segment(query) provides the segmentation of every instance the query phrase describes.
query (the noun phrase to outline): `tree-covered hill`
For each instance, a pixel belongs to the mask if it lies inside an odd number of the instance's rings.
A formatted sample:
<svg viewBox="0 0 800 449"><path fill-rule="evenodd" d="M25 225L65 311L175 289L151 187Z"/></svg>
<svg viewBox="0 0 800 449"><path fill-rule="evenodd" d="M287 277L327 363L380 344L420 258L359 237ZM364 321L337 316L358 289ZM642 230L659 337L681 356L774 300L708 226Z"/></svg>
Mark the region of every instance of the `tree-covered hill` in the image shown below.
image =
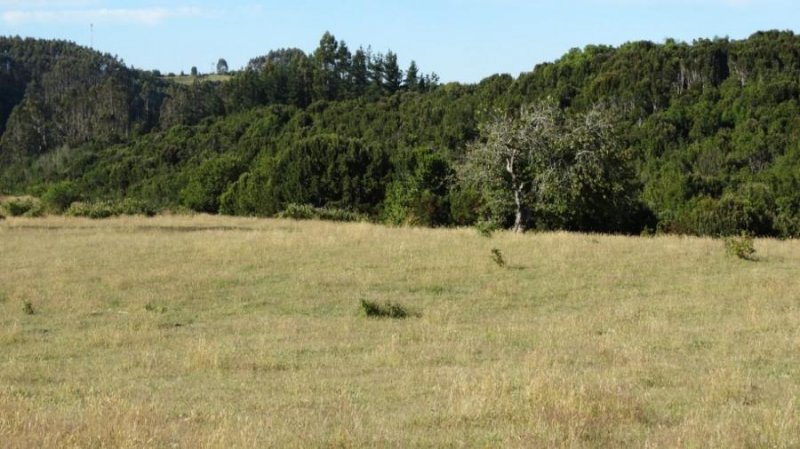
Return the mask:
<svg viewBox="0 0 800 449"><path fill-rule="evenodd" d="M598 140L572 133L570 139L553 139L549 167L525 167L540 186L553 186L549 192L532 192L528 227L640 233L644 229L715 235L745 231L763 235L800 236L800 38L791 32L759 32L744 40L715 39L692 42L631 42L618 47L586 46L519 76L493 75L476 84L439 83L435 74L424 75L415 64L399 68L396 54L360 48L354 51L327 32L311 54L295 49L276 50L254 59L228 81L178 85L152 74L125 67L120 60L67 43L13 38L0 39L0 189L8 193L27 193L57 199L61 208L74 201L138 199L155 207L184 206L211 213L272 216L294 203L361 213L386 222L431 225L463 225L486 219L508 227L514 220L514 208L507 202L490 202L482 187L470 184L462 172L472 142L492 142L485 125L502 116L514 119L531 104L554 104L567 122L599 108L607 112L614 129L613 145L599 149L613 155L597 159L625 167L578 164L582 147ZM614 211L615 219L586 216L591 211ZM491 189L504 189L502 177ZM559 182L542 183L547 176Z"/></svg>

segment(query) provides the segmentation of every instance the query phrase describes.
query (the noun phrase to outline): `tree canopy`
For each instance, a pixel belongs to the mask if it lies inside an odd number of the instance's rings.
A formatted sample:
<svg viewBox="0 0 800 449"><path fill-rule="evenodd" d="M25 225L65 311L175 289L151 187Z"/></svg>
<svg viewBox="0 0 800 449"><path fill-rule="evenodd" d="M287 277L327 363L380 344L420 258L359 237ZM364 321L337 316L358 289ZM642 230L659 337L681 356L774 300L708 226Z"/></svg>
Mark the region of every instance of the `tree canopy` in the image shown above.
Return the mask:
<svg viewBox="0 0 800 449"><path fill-rule="evenodd" d="M681 233L719 235L742 232L787 237L800 236L800 38L791 32L765 31L743 40L701 39L691 42L631 42L615 47L588 45L516 77L497 73L475 84L440 83L435 73L423 73L414 61L405 66L395 52L352 47L326 32L316 50L278 49L255 58L223 83L199 77L187 85L127 66L120 60L68 42L0 37L0 192L67 198L58 191L65 185L82 200L135 199L163 207L182 205L207 212L270 216L292 203L350 209L387 222L433 225L468 225L488 217L505 226L635 233L645 229ZM514 176L499 162L488 189L462 168L483 158L479 149L499 148L504 136L526 129L543 150L514 155ZM514 191L520 191L517 209Z"/></svg>

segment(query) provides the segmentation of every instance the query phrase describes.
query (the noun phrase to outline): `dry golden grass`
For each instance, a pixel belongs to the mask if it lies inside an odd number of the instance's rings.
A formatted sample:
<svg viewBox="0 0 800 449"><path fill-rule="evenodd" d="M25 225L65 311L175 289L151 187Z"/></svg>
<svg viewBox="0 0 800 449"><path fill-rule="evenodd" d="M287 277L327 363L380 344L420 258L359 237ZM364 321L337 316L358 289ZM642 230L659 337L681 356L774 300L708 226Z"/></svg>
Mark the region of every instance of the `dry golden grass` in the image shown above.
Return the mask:
<svg viewBox="0 0 800 449"><path fill-rule="evenodd" d="M339 224L194 216L98 220L9 218L0 224L0 442L3 448L142 447L503 447L800 448L800 241L756 240L756 263L726 257L722 241L676 237L636 238L558 233L518 235L502 233L488 240L472 230L393 229L365 224ZM420 317L403 320L369 319L357 313L360 299L398 302L422 313ZM492 260L491 249L500 248L509 266L500 269ZM24 302L32 304L34 315L23 312Z"/></svg>

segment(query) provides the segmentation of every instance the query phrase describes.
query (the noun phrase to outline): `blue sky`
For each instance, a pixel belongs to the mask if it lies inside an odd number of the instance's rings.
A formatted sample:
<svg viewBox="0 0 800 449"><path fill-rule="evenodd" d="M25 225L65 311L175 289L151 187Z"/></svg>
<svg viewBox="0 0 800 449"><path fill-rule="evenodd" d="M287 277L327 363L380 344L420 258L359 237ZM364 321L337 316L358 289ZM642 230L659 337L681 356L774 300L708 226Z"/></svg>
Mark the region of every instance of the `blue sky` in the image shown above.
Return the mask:
<svg viewBox="0 0 800 449"><path fill-rule="evenodd" d="M536 64L556 59L571 48L594 44L618 45L630 40L662 41L669 36L687 42L699 37L727 36L739 40L759 30L775 29L800 31L800 2L796 0L407 0L400 1L352 0L215 1L201 0L0 0L0 34L65 39L89 46L91 39L90 24L94 24L93 42L96 49L116 55L137 68L158 69L164 72L188 71L193 66L206 73L223 56L232 68L242 67L251 58L276 48L295 47L312 52L326 29L353 48L370 45L377 51L394 50L405 67L413 57L424 72L436 71L444 81L474 82L495 73L518 74L532 69Z"/></svg>

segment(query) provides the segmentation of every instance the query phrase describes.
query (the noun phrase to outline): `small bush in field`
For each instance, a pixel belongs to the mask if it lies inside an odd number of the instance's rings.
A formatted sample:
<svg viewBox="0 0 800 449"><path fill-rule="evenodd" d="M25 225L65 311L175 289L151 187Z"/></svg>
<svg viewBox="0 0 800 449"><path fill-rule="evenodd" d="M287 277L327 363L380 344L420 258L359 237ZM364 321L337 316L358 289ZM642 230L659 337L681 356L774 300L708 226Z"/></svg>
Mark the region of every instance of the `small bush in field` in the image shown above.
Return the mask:
<svg viewBox="0 0 800 449"><path fill-rule="evenodd" d="M29 197L22 198L17 198L9 200L4 203L4 207L10 216L38 217L44 215L44 209L41 202L37 199Z"/></svg>
<svg viewBox="0 0 800 449"><path fill-rule="evenodd" d="M281 212L276 215L280 218L285 218L299 220L309 220L313 219L335 221L345 222L364 221L365 217L357 213L342 209L324 207L324 208L315 207L307 204L299 204L291 203Z"/></svg>
<svg viewBox="0 0 800 449"><path fill-rule="evenodd" d="M497 231L497 226L494 222L490 221L480 221L474 226L479 234L484 237L490 238L496 229Z"/></svg>
<svg viewBox="0 0 800 449"><path fill-rule="evenodd" d="M74 203L66 210L65 214L69 216L86 217L95 219L106 218L116 215L113 205L109 202L103 201L91 203L77 202Z"/></svg>
<svg viewBox="0 0 800 449"><path fill-rule="evenodd" d="M281 212L278 215L279 218L285 218L299 220L307 220L316 218L315 209L310 205L302 205L291 203Z"/></svg>
<svg viewBox="0 0 800 449"><path fill-rule="evenodd" d="M167 311L167 307L150 302L145 305L145 310L149 312L161 313L165 313Z"/></svg>
<svg viewBox="0 0 800 449"><path fill-rule="evenodd" d="M23 312L27 315L34 315L35 313L32 303L29 301L23 301Z"/></svg>
<svg viewBox="0 0 800 449"><path fill-rule="evenodd" d="M151 217L156 215L156 208L144 201L132 198L125 198L115 204L115 212L119 215L142 215Z"/></svg>
<svg viewBox="0 0 800 449"><path fill-rule="evenodd" d="M415 316L419 316L419 314L412 311L400 304L389 301L390 302L382 302L363 300L362 298L360 305L360 310L366 317L381 318L403 319Z"/></svg>
<svg viewBox="0 0 800 449"><path fill-rule="evenodd" d="M127 198L118 202L108 201L98 201L90 203L80 202L74 202L70 206L64 213L69 216L86 217L96 219L106 218L119 215L139 215L152 216L156 214L156 210L152 206L145 202L131 198Z"/></svg>
<svg viewBox="0 0 800 449"><path fill-rule="evenodd" d="M744 260L755 260L755 253L754 242L752 237L746 233L743 233L738 236L729 237L725 239L725 244L726 252L728 255L737 257Z"/></svg>
<svg viewBox="0 0 800 449"><path fill-rule="evenodd" d="M63 213L74 202L80 200L80 191L73 181L63 181L52 185L48 188L42 196L42 200L46 204L50 211L57 213Z"/></svg>
<svg viewBox="0 0 800 449"><path fill-rule="evenodd" d="M315 210L319 219L324 220L344 222L366 221L365 217L357 213L342 209L334 208L319 208Z"/></svg>
<svg viewBox="0 0 800 449"><path fill-rule="evenodd" d="M497 248L493 248L491 251L492 255L492 259L498 266L502 268L506 266L506 262L503 255L501 250Z"/></svg>

